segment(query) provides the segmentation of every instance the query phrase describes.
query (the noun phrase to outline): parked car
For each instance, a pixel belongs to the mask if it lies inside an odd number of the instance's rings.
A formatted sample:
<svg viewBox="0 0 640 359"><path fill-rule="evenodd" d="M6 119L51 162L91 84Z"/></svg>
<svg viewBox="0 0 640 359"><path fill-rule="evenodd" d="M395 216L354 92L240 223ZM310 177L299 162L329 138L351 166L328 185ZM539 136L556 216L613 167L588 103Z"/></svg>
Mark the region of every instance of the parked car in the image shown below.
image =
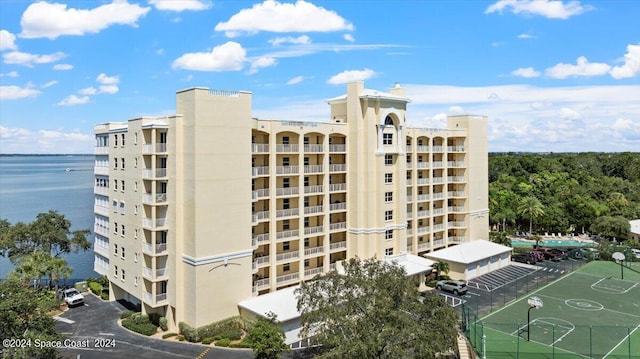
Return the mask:
<svg viewBox="0 0 640 359"><path fill-rule="evenodd" d="M577 259L582 259L583 257L583 253L581 249L571 249L573 250L569 250L566 254L568 258Z"/></svg>
<svg viewBox="0 0 640 359"><path fill-rule="evenodd" d="M543 254L545 259L547 260L558 261L560 260L560 255L557 253L547 248L543 248L539 249Z"/></svg>
<svg viewBox="0 0 640 359"><path fill-rule="evenodd" d="M632 248L631 251L636 258L640 260L640 249L638 249Z"/></svg>
<svg viewBox="0 0 640 359"><path fill-rule="evenodd" d="M534 250L534 251L530 252L535 255L536 259L538 262L543 261L545 260L544 253L538 250Z"/></svg>
<svg viewBox="0 0 640 359"><path fill-rule="evenodd" d="M554 248L550 250L551 252L556 254L558 258L562 259L566 259L567 257L567 250L562 248Z"/></svg>
<svg viewBox="0 0 640 359"><path fill-rule="evenodd" d="M532 265L537 263L536 255L535 255L531 253L527 253L523 254L520 254L512 255L511 258L512 261L523 263L530 264Z"/></svg>
<svg viewBox="0 0 640 359"><path fill-rule="evenodd" d="M465 294L468 290L467 286L465 281L455 280L443 280L436 283L436 289L451 292L457 295L461 295Z"/></svg>
<svg viewBox="0 0 640 359"><path fill-rule="evenodd" d="M83 295L80 293L74 288L70 288L70 289L63 290L62 295L63 298L68 307L83 305L85 301Z"/></svg>

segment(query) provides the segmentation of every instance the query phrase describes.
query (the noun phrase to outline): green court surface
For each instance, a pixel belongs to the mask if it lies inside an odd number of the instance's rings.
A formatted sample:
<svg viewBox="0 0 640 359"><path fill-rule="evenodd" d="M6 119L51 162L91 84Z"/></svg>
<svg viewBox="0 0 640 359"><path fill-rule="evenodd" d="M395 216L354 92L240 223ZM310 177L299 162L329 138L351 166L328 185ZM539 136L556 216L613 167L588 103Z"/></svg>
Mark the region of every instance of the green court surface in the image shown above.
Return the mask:
<svg viewBox="0 0 640 359"><path fill-rule="evenodd" d="M472 343L485 358L521 358L525 359L544 358L557 358L561 359L578 358L616 359L629 358L640 359L640 267L630 266L623 268L624 279L622 279L620 266L612 262L592 262L556 281L488 315L476 322L469 323L469 337ZM535 295L543 301L543 308L530 310L530 322L527 321L529 306L526 299Z"/></svg>

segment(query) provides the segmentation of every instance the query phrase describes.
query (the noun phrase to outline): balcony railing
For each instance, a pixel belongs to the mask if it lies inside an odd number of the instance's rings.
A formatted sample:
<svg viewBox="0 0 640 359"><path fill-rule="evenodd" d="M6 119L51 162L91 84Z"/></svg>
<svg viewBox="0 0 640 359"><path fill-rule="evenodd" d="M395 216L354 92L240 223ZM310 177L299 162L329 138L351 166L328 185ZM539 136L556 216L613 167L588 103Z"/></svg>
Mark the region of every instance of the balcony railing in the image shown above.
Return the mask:
<svg viewBox="0 0 640 359"><path fill-rule="evenodd" d="M463 206L449 206L448 209L449 212L456 213L465 212L465 207Z"/></svg>
<svg viewBox="0 0 640 359"><path fill-rule="evenodd" d="M447 179L448 182L465 182L464 176L448 176Z"/></svg>
<svg viewBox="0 0 640 359"><path fill-rule="evenodd" d="M162 293L158 294L154 297L151 293L145 291L144 294L144 301L150 304L155 305L163 304L167 299L167 295L166 293Z"/></svg>
<svg viewBox="0 0 640 359"><path fill-rule="evenodd" d="M167 244L165 243L161 243L154 245L150 243L144 241L143 246L143 251L148 254L155 255L162 254L167 252Z"/></svg>
<svg viewBox="0 0 640 359"><path fill-rule="evenodd" d="M253 214L252 215L252 223L256 223L261 220L268 219L269 219L269 211L260 211Z"/></svg>
<svg viewBox="0 0 640 359"><path fill-rule="evenodd" d="M151 169L143 169L143 174L142 174L144 178L162 178L167 176L167 168L156 168L155 170Z"/></svg>
<svg viewBox="0 0 640 359"><path fill-rule="evenodd" d="M307 235L324 232L323 231L324 227L322 226L316 226L312 227L308 227L304 229L304 234Z"/></svg>
<svg viewBox="0 0 640 359"><path fill-rule="evenodd" d="M94 252L99 254L103 256L104 257L109 258L109 251L108 244L106 245L101 244L97 241L95 241L94 244Z"/></svg>
<svg viewBox="0 0 640 359"><path fill-rule="evenodd" d="M345 172L346 170L346 164L333 164L329 165L329 171L333 173L334 172Z"/></svg>
<svg viewBox="0 0 640 359"><path fill-rule="evenodd" d="M330 250L331 252L343 250L347 248L347 244L346 241L342 241L340 242L331 243L330 246Z"/></svg>
<svg viewBox="0 0 640 359"><path fill-rule="evenodd" d="M166 203L167 201L167 194L165 193L156 193L155 195L150 193L147 193L143 194L143 203L146 204L157 204Z"/></svg>
<svg viewBox="0 0 640 359"><path fill-rule="evenodd" d="M417 227L417 232L418 234L422 234L430 232L430 227L428 226Z"/></svg>
<svg viewBox="0 0 640 359"><path fill-rule="evenodd" d="M109 153L109 147L107 146L98 146L94 147L94 154L97 155L108 155Z"/></svg>
<svg viewBox="0 0 640 359"><path fill-rule="evenodd" d="M448 167L463 167L465 166L465 162L463 161L448 161L447 164Z"/></svg>
<svg viewBox="0 0 640 359"><path fill-rule="evenodd" d="M260 189L252 191L252 199L255 200L268 197L269 195L269 189L267 188L265 189Z"/></svg>
<svg viewBox="0 0 640 359"><path fill-rule="evenodd" d="M442 161L436 161L432 162L432 168L443 168L444 164Z"/></svg>
<svg viewBox="0 0 640 359"><path fill-rule="evenodd" d="M333 211L346 210L346 203L342 202L344 203L336 203L330 204L330 211Z"/></svg>
<svg viewBox="0 0 640 359"><path fill-rule="evenodd" d="M296 153L300 150L298 144L277 144L276 147L276 151L279 153Z"/></svg>
<svg viewBox="0 0 640 359"><path fill-rule="evenodd" d="M448 193L448 197L463 197L465 196L465 192L463 191L449 191Z"/></svg>
<svg viewBox="0 0 640 359"><path fill-rule="evenodd" d="M143 276L149 279L154 280L158 280L162 279L167 276L167 267L156 269L154 272L151 268L145 267L143 269Z"/></svg>
<svg viewBox="0 0 640 359"><path fill-rule="evenodd" d="M109 207L105 206L94 205L94 213L96 213L105 216L109 216Z"/></svg>
<svg viewBox="0 0 640 359"><path fill-rule="evenodd" d="M407 202L409 202L409 203L413 201L413 196L411 195L407 195Z"/></svg>
<svg viewBox="0 0 640 359"><path fill-rule="evenodd" d="M299 213L299 208L290 208L288 209L281 209L276 211L276 217L280 218L281 217L297 216Z"/></svg>
<svg viewBox="0 0 640 359"><path fill-rule="evenodd" d="M94 173L97 175L109 175L109 167L107 166L95 166L94 169Z"/></svg>
<svg viewBox="0 0 640 359"><path fill-rule="evenodd" d="M299 167L297 166L276 166L276 173L279 174L298 174L299 170Z"/></svg>
<svg viewBox="0 0 640 359"><path fill-rule="evenodd" d="M256 166L252 167L252 176L257 176L268 175L269 173L269 167L267 166Z"/></svg>
<svg viewBox="0 0 640 359"><path fill-rule="evenodd" d="M305 270L304 275L305 275L305 279L311 278L318 274L322 274L323 272L323 267L318 267L316 268Z"/></svg>
<svg viewBox="0 0 640 359"><path fill-rule="evenodd" d="M321 144L305 144L304 147L304 152L314 153L323 152L323 145Z"/></svg>
<svg viewBox="0 0 640 359"><path fill-rule="evenodd" d="M418 162L417 164L417 168L420 169L428 169L430 164L427 162Z"/></svg>
<svg viewBox="0 0 640 359"><path fill-rule="evenodd" d="M277 188L276 191L276 195L279 196L295 195L299 194L299 187L285 187L281 188Z"/></svg>
<svg viewBox="0 0 640 359"><path fill-rule="evenodd" d="M443 239L437 239L433 241L434 248L435 247L440 247L445 245L445 243Z"/></svg>
<svg viewBox="0 0 640 359"><path fill-rule="evenodd" d="M94 233L99 234L106 237L109 237L109 228L106 226L94 225Z"/></svg>
<svg viewBox="0 0 640 359"><path fill-rule="evenodd" d="M445 230L444 229L444 224L436 224L432 226L434 232L439 231Z"/></svg>
<svg viewBox="0 0 640 359"><path fill-rule="evenodd" d="M432 179L432 183L434 184L438 184L443 183L443 177L433 177Z"/></svg>
<svg viewBox="0 0 640 359"><path fill-rule="evenodd" d="M321 165L304 165L304 173L308 174L311 173L322 173L323 171L323 166Z"/></svg>
<svg viewBox="0 0 640 359"><path fill-rule="evenodd" d="M143 218L143 227L153 229L164 227L167 225L167 218L159 218L155 220L147 218Z"/></svg>
<svg viewBox="0 0 640 359"><path fill-rule="evenodd" d="M416 148L416 152L429 152L429 147L427 146L417 146Z"/></svg>
<svg viewBox="0 0 640 359"><path fill-rule="evenodd" d="M448 226L451 227L457 227L455 228L465 227L466 225L464 221L450 221L449 223L448 221Z"/></svg>
<svg viewBox="0 0 640 359"><path fill-rule="evenodd" d="M143 154L145 154L162 153L167 152L167 144L165 143L159 143L155 144L145 144L143 145L142 150Z"/></svg>
<svg viewBox="0 0 640 359"><path fill-rule="evenodd" d="M434 208L433 211L432 210L434 216L439 215L445 214L444 213L444 208Z"/></svg>
<svg viewBox="0 0 640 359"><path fill-rule="evenodd" d="M427 178L418 178L416 181L417 185L428 185L429 183L429 179Z"/></svg>
<svg viewBox="0 0 640 359"><path fill-rule="evenodd" d="M464 152L464 146L447 146L448 153L449 152Z"/></svg>
<svg viewBox="0 0 640 359"><path fill-rule="evenodd" d="M342 192L346 191L347 187L346 188L346 183L337 183L335 184L330 184L329 187L330 192Z"/></svg>
<svg viewBox="0 0 640 359"><path fill-rule="evenodd" d="M267 233L262 233L264 234L260 234L253 237L252 240L259 244L266 243L264 242L268 243L269 241L269 234Z"/></svg>
<svg viewBox="0 0 640 359"><path fill-rule="evenodd" d="M108 263L105 263L101 261L96 258L95 260L94 258L94 271L102 275L109 275L110 271L109 272L109 267Z"/></svg>
<svg viewBox="0 0 640 359"><path fill-rule="evenodd" d="M316 206L305 207L304 210L304 214L310 214L321 213L324 211L324 207L321 205L318 205Z"/></svg>
<svg viewBox="0 0 640 359"><path fill-rule="evenodd" d="M109 188L107 187L94 186L94 193L99 195L108 196Z"/></svg>
<svg viewBox="0 0 640 359"><path fill-rule="evenodd" d="M444 148L443 146L433 146L433 147L432 151L435 152L443 152Z"/></svg>
<svg viewBox="0 0 640 359"><path fill-rule="evenodd" d="M299 251L297 250L293 250L295 251L291 251L279 254L276 255L276 260L277 262L288 261L299 258Z"/></svg>
<svg viewBox="0 0 640 359"><path fill-rule="evenodd" d="M464 237L460 236L449 236L448 239L449 243L460 243L464 242Z"/></svg>
<svg viewBox="0 0 640 359"><path fill-rule="evenodd" d="M287 230L281 231L276 233L276 239L283 239L288 238L297 237L299 232L298 229L293 229L295 230Z"/></svg>
<svg viewBox="0 0 640 359"><path fill-rule="evenodd" d="M428 242L424 242L422 243L418 243L417 248L417 250L418 252L430 249L430 243Z"/></svg>
<svg viewBox="0 0 640 359"><path fill-rule="evenodd" d="M268 266L270 262L270 256L266 255L268 256L257 257L253 262L255 267L258 268Z"/></svg>
<svg viewBox="0 0 640 359"><path fill-rule="evenodd" d="M341 222L333 223L330 224L330 230L335 230L346 229L346 220L345 222Z"/></svg>
<svg viewBox="0 0 640 359"><path fill-rule="evenodd" d="M329 267L330 270L336 270L337 268L337 263L331 263Z"/></svg>
<svg viewBox="0 0 640 359"><path fill-rule="evenodd" d="M304 189L304 193L308 194L315 193L319 193L323 192L323 186L321 185L315 185L311 186L305 186Z"/></svg>
<svg viewBox="0 0 640 359"><path fill-rule="evenodd" d="M324 247L322 246L318 246L316 247L306 248L304 251L305 256L311 256L324 253Z"/></svg>
<svg viewBox="0 0 640 359"><path fill-rule="evenodd" d="M420 194L418 195L417 196L417 201L428 201L430 199L430 195L428 194Z"/></svg>
<svg viewBox="0 0 640 359"><path fill-rule="evenodd" d="M332 152L346 152L346 145L342 144L332 144L330 145L329 146L329 151Z"/></svg>
<svg viewBox="0 0 640 359"><path fill-rule="evenodd" d="M252 146L252 152L255 153L268 153L269 151L269 144L265 144L253 143Z"/></svg>
<svg viewBox="0 0 640 359"><path fill-rule="evenodd" d="M418 211L417 213L417 217L419 218L428 217L429 215L429 211L427 210L421 210L423 211Z"/></svg>
<svg viewBox="0 0 640 359"><path fill-rule="evenodd" d="M290 274L281 276L278 276L276 280L277 285L282 285L287 284L298 281L299 279L299 273L294 273Z"/></svg>
<svg viewBox="0 0 640 359"><path fill-rule="evenodd" d="M439 199L443 199L444 197L444 193L442 192L436 192L432 194L432 198L435 200Z"/></svg>

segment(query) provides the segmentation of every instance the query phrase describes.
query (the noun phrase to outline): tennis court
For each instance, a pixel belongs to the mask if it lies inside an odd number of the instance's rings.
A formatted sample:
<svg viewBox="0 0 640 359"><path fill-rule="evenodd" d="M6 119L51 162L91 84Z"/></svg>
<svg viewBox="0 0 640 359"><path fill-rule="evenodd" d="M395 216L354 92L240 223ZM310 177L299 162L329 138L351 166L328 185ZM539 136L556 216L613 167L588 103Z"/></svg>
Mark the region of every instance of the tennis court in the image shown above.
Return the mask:
<svg viewBox="0 0 640 359"><path fill-rule="evenodd" d="M612 262L592 262L552 283L476 321L467 322L469 337L472 343L484 358L557 358L640 359L640 265L624 267L624 279L621 279L620 266ZM538 309L530 309L527 299L534 295L543 301L543 307Z"/></svg>

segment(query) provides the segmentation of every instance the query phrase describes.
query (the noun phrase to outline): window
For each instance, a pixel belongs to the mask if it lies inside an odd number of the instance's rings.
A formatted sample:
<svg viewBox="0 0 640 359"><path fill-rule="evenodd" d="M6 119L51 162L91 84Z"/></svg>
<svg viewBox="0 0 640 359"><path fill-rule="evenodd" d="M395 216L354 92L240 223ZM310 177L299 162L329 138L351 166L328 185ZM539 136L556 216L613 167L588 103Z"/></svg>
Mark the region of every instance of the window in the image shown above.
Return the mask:
<svg viewBox="0 0 640 359"><path fill-rule="evenodd" d="M290 243L289 241L285 241L284 243L283 241L283 251L288 251L290 248Z"/></svg>
<svg viewBox="0 0 640 359"><path fill-rule="evenodd" d="M305 238L304 241L304 245L305 247L309 247L310 246L310 242L309 238Z"/></svg>
<svg viewBox="0 0 640 359"><path fill-rule="evenodd" d="M121 235L124 236L125 234L125 225L123 225L125 224L121 225Z"/></svg>
<svg viewBox="0 0 640 359"><path fill-rule="evenodd" d="M136 277L138 276L134 277L134 286L136 286L137 288L138 284L138 277Z"/></svg>
<svg viewBox="0 0 640 359"><path fill-rule="evenodd" d="M123 246L121 249L121 258L124 259L125 259L125 249Z"/></svg>
<svg viewBox="0 0 640 359"><path fill-rule="evenodd" d="M117 169L118 167L118 159L116 158L114 158L114 169Z"/></svg>
<svg viewBox="0 0 640 359"><path fill-rule="evenodd" d="M304 157L304 165L307 166L311 163L310 162L309 157Z"/></svg>
<svg viewBox="0 0 640 359"><path fill-rule="evenodd" d="M125 146L125 134L121 134L122 142L122 146Z"/></svg>
<svg viewBox="0 0 640 359"><path fill-rule="evenodd" d="M284 264L283 266L283 270L284 272L288 272L290 269L290 264L286 263L288 264Z"/></svg>
<svg viewBox="0 0 640 359"><path fill-rule="evenodd" d="M134 168L137 168L138 166L138 159L137 155L134 159Z"/></svg>
<svg viewBox="0 0 640 359"><path fill-rule="evenodd" d="M283 220L283 230L289 230L290 226L290 224L289 220Z"/></svg>
<svg viewBox="0 0 640 359"><path fill-rule="evenodd" d="M392 210L388 210L386 211L385 212L385 221L391 221L393 218L393 212Z"/></svg>
<svg viewBox="0 0 640 359"><path fill-rule="evenodd" d="M305 258L304 263L305 268L308 267L309 267L310 263L310 262L307 258L306 260Z"/></svg>
<svg viewBox="0 0 640 359"><path fill-rule="evenodd" d="M124 192L125 190L125 181L123 180L121 180L121 191Z"/></svg>
<svg viewBox="0 0 640 359"><path fill-rule="evenodd" d="M117 223L114 222L114 233L117 234L118 234L118 228L119 228ZM117 247L116 248L117 250Z"/></svg>
<svg viewBox="0 0 640 359"><path fill-rule="evenodd" d="M134 191L136 191L137 193L138 189L138 181L135 181L134 184Z"/></svg>
<svg viewBox="0 0 640 359"><path fill-rule="evenodd" d="M123 216L125 213L125 202L120 202L120 212Z"/></svg>
<svg viewBox="0 0 640 359"><path fill-rule="evenodd" d="M138 213L138 205L135 205L134 208L134 214L137 215Z"/></svg>
<svg viewBox="0 0 640 359"><path fill-rule="evenodd" d="M116 244L114 244L114 255L116 255L117 257L118 253L118 245Z"/></svg>
<svg viewBox="0 0 640 359"><path fill-rule="evenodd" d="M386 153L384 158L385 162L385 165L393 165L393 155L387 154Z"/></svg>
<svg viewBox="0 0 640 359"><path fill-rule="evenodd" d="M310 225L310 221L309 217L305 217L304 220L304 227L309 227Z"/></svg>
<svg viewBox="0 0 640 359"><path fill-rule="evenodd" d="M386 248L385 251L385 256L392 256L393 254L393 248Z"/></svg>
<svg viewBox="0 0 640 359"><path fill-rule="evenodd" d="M385 192L385 202L392 202L393 200L393 192Z"/></svg>
<svg viewBox="0 0 640 359"><path fill-rule="evenodd" d="M384 133L383 136L383 145L392 145L393 143L393 134L391 133Z"/></svg>
<svg viewBox="0 0 640 359"><path fill-rule="evenodd" d="M393 181L393 174L391 173L385 173L385 183L392 183Z"/></svg>
<svg viewBox="0 0 640 359"><path fill-rule="evenodd" d="M290 140L288 136L283 136L282 139L282 144L288 145Z"/></svg>
<svg viewBox="0 0 640 359"><path fill-rule="evenodd" d="M394 239L393 238L393 230L386 230L385 233L385 239L388 240Z"/></svg>
<svg viewBox="0 0 640 359"><path fill-rule="evenodd" d="M134 262L138 263L136 262L138 262L138 258L139 254L140 253L136 252L134 254Z"/></svg>
<svg viewBox="0 0 640 359"><path fill-rule="evenodd" d="M283 199L283 209L289 209L290 207L290 200L288 198L284 198L286 199Z"/></svg>
<svg viewBox="0 0 640 359"><path fill-rule="evenodd" d="M310 181L308 176L305 176L304 179L304 186L307 187L310 185Z"/></svg>
<svg viewBox="0 0 640 359"><path fill-rule="evenodd" d="M138 132L135 132L134 135L134 144L137 145L138 141Z"/></svg>
<svg viewBox="0 0 640 359"><path fill-rule="evenodd" d="M121 280L124 281L125 281L125 271L123 268L121 271Z"/></svg>
<svg viewBox="0 0 640 359"><path fill-rule="evenodd" d="M117 191L118 189L118 180L114 180L114 191Z"/></svg>
<svg viewBox="0 0 640 359"><path fill-rule="evenodd" d="M393 118L392 120L391 116L386 116L385 121L385 125L392 125L394 124L393 122Z"/></svg>
<svg viewBox="0 0 640 359"><path fill-rule="evenodd" d="M116 212L117 212L118 208L118 203L115 199L112 203L113 211Z"/></svg>
<svg viewBox="0 0 640 359"><path fill-rule="evenodd" d="M116 266L114 266L114 277L117 277L118 275L118 267Z"/></svg>
<svg viewBox="0 0 640 359"><path fill-rule="evenodd" d="M283 187L285 188L289 188L290 186L290 178L285 177L284 179L283 177Z"/></svg>
<svg viewBox="0 0 640 359"><path fill-rule="evenodd" d="M125 158L122 158L121 161L121 167L124 171L125 167Z"/></svg>
<svg viewBox="0 0 640 359"><path fill-rule="evenodd" d="M134 239L137 239L138 237L138 229L135 229L134 232Z"/></svg>
<svg viewBox="0 0 640 359"><path fill-rule="evenodd" d="M305 198L304 196L304 207L309 207L310 205L310 199L307 195Z"/></svg>
<svg viewBox="0 0 640 359"><path fill-rule="evenodd" d="M117 147L118 145L118 136L116 135L114 135L114 147Z"/></svg>
<svg viewBox="0 0 640 359"><path fill-rule="evenodd" d="M283 157L282 161L282 165L285 166L289 166L290 164L290 158L288 157Z"/></svg>

